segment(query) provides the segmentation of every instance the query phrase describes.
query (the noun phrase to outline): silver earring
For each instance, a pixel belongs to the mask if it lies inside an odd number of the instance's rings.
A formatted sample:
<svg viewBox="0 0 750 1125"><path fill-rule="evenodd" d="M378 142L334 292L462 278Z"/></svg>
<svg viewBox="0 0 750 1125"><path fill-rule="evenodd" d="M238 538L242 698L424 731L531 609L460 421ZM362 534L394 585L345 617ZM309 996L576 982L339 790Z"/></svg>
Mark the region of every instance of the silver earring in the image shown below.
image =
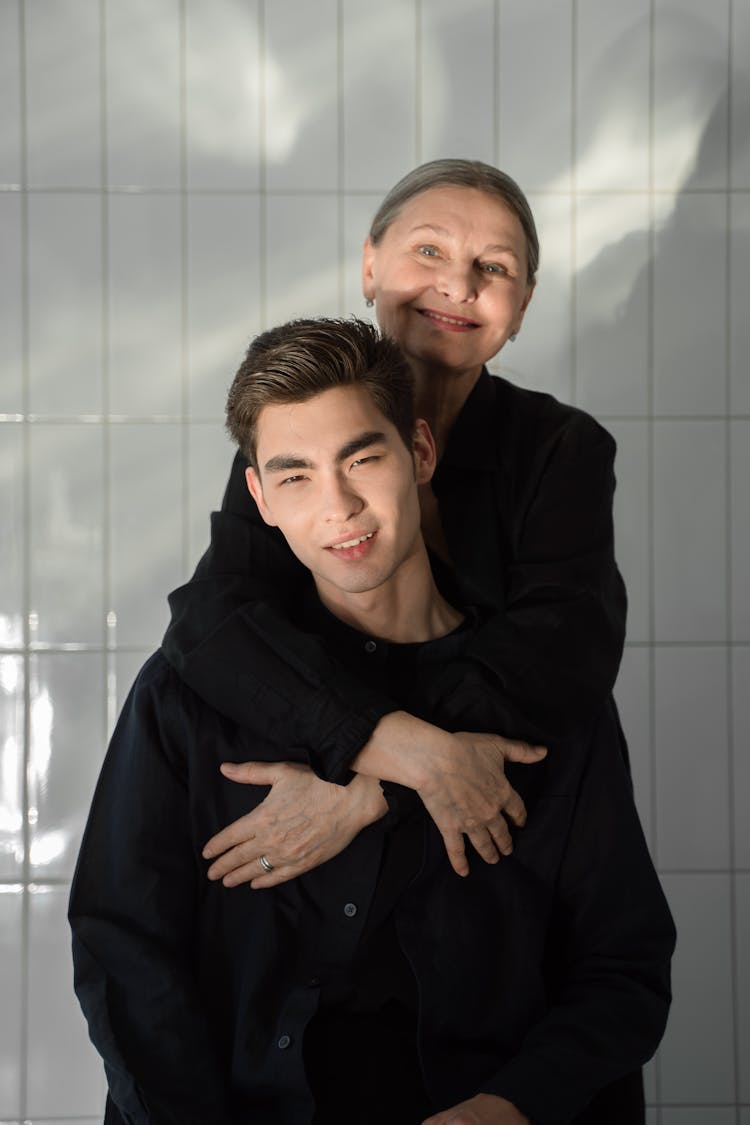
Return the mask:
<svg viewBox="0 0 750 1125"><path fill-rule="evenodd" d="M375 303L373 299L368 298L367 300L366 298L366 308L370 308L374 307L374 303Z"/></svg>
<svg viewBox="0 0 750 1125"><path fill-rule="evenodd" d="M509 341L511 342L515 342L517 338L518 333L514 332L509 336Z"/></svg>

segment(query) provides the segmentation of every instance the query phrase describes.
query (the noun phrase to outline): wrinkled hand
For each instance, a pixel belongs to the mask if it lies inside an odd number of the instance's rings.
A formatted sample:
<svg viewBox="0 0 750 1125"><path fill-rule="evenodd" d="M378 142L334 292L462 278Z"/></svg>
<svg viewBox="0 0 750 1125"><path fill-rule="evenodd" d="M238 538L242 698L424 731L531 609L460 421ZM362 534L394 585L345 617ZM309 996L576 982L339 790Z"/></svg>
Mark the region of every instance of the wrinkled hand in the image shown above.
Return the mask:
<svg viewBox="0 0 750 1125"><path fill-rule="evenodd" d="M464 833L481 857L488 863L498 862L500 854L509 856L513 849L508 821L521 828L526 823L526 809L523 801L507 780L504 770L505 760L530 764L540 762L547 752L545 747L534 747L522 742L507 740L495 734L461 732L449 736L451 743L441 740L440 747L427 756L428 768L426 778L417 790L426 808L442 835L451 865L458 874L465 875L469 872Z"/></svg>
<svg viewBox="0 0 750 1125"><path fill-rule="evenodd" d="M318 866L340 853L363 828L386 814L387 806L379 781L358 775L346 787L322 781L309 767L295 763L225 763L220 767L224 776L238 783L272 787L260 805L209 840L203 851L204 858L214 860L208 871L209 880L222 879L225 886L232 887L249 881L253 888L268 888L290 880ZM260 855L266 856L275 869L265 874L259 864Z"/></svg>
<svg viewBox="0 0 750 1125"><path fill-rule="evenodd" d="M467 1101L432 1116L425 1120L421 1125L531 1125L530 1120L511 1103L505 1099L487 1094L479 1094Z"/></svg>

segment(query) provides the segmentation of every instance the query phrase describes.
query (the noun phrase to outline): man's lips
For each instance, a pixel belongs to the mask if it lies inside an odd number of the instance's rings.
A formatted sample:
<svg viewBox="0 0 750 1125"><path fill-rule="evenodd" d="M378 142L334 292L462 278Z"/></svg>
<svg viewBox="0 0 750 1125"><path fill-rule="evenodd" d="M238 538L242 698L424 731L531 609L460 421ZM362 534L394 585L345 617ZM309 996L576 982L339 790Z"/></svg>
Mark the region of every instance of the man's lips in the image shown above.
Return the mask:
<svg viewBox="0 0 750 1125"><path fill-rule="evenodd" d="M452 331L463 331L475 329L481 326L478 323L466 318L438 311L438 310L427 308L418 308L416 311L424 318L429 320L440 326Z"/></svg>
<svg viewBox="0 0 750 1125"><path fill-rule="evenodd" d="M326 549L337 552L354 550L362 544L371 540L376 532L366 532L344 539L343 538L337 541L328 545Z"/></svg>

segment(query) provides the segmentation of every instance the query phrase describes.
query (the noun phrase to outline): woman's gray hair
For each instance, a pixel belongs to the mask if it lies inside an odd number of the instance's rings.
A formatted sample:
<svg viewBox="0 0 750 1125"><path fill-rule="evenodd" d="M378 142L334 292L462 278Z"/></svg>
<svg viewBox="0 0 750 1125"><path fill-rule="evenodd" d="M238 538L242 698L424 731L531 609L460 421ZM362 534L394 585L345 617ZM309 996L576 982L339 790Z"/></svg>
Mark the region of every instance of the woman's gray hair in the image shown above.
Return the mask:
<svg viewBox="0 0 750 1125"><path fill-rule="evenodd" d="M376 246L407 201L432 188L446 186L472 188L500 198L520 221L526 239L527 253L527 280L530 285L534 282L539 262L539 242L533 215L527 199L520 187L510 176L485 162L451 158L426 162L405 175L385 196L372 222L369 234L371 242Z"/></svg>

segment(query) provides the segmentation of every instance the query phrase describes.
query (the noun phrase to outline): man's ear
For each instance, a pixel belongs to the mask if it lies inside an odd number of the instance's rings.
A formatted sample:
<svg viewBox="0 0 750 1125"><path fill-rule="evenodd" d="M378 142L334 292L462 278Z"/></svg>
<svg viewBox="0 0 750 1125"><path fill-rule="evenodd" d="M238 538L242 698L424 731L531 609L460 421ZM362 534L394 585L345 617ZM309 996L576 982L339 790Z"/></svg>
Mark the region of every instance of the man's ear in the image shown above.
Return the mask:
<svg viewBox="0 0 750 1125"><path fill-rule="evenodd" d="M255 501L262 518L270 526L277 526L276 522L271 518L264 496L260 479L256 471L252 466L248 466L245 471L245 476L248 489Z"/></svg>
<svg viewBox="0 0 750 1125"><path fill-rule="evenodd" d="M437 459L435 441L427 421L421 418L416 420L414 433L412 441L412 447L415 469L415 477L417 484L424 484L430 481L434 473Z"/></svg>
<svg viewBox="0 0 750 1125"><path fill-rule="evenodd" d="M374 249L369 236L364 240L362 259L362 292L366 300L374 300L374 288L373 267Z"/></svg>

